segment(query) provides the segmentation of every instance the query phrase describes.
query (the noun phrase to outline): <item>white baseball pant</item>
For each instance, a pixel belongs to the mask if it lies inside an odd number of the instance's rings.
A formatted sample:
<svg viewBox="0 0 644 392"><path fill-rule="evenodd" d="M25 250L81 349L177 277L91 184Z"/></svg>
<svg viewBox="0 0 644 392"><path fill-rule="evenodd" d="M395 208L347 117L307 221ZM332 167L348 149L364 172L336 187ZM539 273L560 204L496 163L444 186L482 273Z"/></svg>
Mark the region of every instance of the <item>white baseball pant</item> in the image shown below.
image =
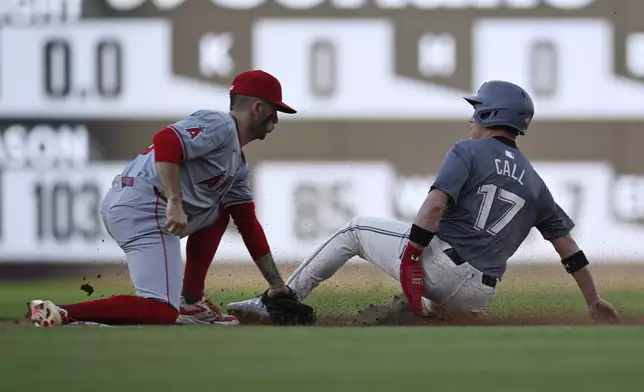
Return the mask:
<svg viewBox="0 0 644 392"><path fill-rule="evenodd" d="M399 280L400 259L411 228L411 224L387 219L371 217L355 217L349 223L332 235L302 263L286 282L293 289L301 299L305 297L322 282L330 278L350 259L357 256L379 267L394 279ZM422 260L425 281L424 312L449 317L453 316L464 317L477 316L485 312L495 297L496 289L483 283L483 274L466 262L458 266L444 252L450 245L435 236L423 253Z"/></svg>
<svg viewBox="0 0 644 392"><path fill-rule="evenodd" d="M131 181L124 185L122 176L117 176L103 201L101 209L102 219L109 234L124 251L132 282L138 296L146 298L153 298L170 304L178 310L180 306L183 270L183 263L180 244L180 237L170 234L167 230L165 213L166 203L163 197L150 185L136 178L128 177ZM184 237L214 223L217 217L218 209L215 207L195 216L188 216L188 227Z"/></svg>

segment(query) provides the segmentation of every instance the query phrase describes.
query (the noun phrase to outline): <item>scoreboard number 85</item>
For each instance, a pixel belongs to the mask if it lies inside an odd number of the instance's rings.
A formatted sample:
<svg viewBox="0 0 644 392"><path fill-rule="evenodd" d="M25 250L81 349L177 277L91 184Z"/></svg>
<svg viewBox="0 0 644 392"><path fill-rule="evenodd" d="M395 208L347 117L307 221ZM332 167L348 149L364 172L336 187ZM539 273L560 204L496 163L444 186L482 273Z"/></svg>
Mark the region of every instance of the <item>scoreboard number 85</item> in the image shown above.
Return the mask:
<svg viewBox="0 0 644 392"><path fill-rule="evenodd" d="M67 181L60 181L53 183L34 183L33 188L33 194L36 211L36 232L38 241L51 240L58 242L65 242L76 238L90 241L98 239L102 230L102 225L100 213L101 194L97 184L87 181L76 183L71 183Z"/></svg>

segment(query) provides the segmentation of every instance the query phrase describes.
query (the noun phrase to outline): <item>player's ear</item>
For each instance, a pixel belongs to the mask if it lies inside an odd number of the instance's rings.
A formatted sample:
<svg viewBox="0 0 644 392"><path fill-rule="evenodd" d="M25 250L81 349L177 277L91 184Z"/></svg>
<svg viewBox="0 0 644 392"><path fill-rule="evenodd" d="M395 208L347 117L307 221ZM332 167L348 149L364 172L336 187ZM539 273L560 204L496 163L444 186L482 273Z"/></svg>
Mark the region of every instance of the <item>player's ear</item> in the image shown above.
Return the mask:
<svg viewBox="0 0 644 392"><path fill-rule="evenodd" d="M260 99L253 99L251 106L251 112L254 118L258 118L261 117L262 113L262 106L263 104Z"/></svg>
<svg viewBox="0 0 644 392"><path fill-rule="evenodd" d="M271 113L271 121L275 124L277 124L279 121L278 113L279 113L277 106L272 103L268 102L266 102L267 107L268 111L267 113Z"/></svg>

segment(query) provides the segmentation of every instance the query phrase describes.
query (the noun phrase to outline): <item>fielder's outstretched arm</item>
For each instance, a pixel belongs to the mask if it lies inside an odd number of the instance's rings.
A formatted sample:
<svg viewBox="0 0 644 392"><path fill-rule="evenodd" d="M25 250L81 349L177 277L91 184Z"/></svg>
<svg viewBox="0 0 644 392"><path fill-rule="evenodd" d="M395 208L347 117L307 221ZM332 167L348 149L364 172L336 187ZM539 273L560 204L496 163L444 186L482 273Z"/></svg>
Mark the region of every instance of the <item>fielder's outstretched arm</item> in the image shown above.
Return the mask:
<svg viewBox="0 0 644 392"><path fill-rule="evenodd" d="M268 240L256 214L256 210L252 192L248 180L248 172L247 170L237 177L230 190L224 197L222 201L222 206L226 213L230 214L241 235L247 249L253 260L270 286L269 294L284 291L284 282L278 270L270 250Z"/></svg>
<svg viewBox="0 0 644 392"><path fill-rule="evenodd" d="M561 258L564 267L574 278L587 303L589 313L592 318L598 321L620 322L616 311L610 303L601 299L598 293L591 273L588 267L588 260L571 235L567 234L556 238L550 241Z"/></svg>
<svg viewBox="0 0 644 392"><path fill-rule="evenodd" d="M230 214L241 235L246 247L255 263L265 279L268 283L271 289L280 289L284 286L284 282L274 260L264 231L256 215L254 202L248 202L227 207L225 211Z"/></svg>
<svg viewBox="0 0 644 392"><path fill-rule="evenodd" d="M254 262L260 271L272 290L280 289L284 286L284 282L274 260L264 231L256 216L255 210L255 206L253 202L234 205L226 208L226 212L230 213Z"/></svg>

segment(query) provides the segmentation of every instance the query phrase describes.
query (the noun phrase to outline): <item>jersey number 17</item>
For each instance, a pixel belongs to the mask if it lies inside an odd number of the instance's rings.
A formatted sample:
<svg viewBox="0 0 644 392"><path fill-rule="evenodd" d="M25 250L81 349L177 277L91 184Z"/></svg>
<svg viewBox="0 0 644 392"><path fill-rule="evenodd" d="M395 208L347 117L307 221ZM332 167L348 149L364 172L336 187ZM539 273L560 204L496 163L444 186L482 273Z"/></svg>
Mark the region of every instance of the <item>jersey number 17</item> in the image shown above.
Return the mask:
<svg viewBox="0 0 644 392"><path fill-rule="evenodd" d="M474 228L478 230L484 230L493 235L498 234L501 230L507 226L523 207L525 204L525 200L519 196L495 185L490 184L480 186L477 193L484 196L483 197ZM510 208L506 210L504 214L486 229L490 213L493 203L496 198L510 205Z"/></svg>

